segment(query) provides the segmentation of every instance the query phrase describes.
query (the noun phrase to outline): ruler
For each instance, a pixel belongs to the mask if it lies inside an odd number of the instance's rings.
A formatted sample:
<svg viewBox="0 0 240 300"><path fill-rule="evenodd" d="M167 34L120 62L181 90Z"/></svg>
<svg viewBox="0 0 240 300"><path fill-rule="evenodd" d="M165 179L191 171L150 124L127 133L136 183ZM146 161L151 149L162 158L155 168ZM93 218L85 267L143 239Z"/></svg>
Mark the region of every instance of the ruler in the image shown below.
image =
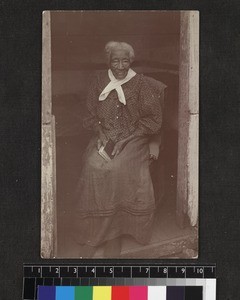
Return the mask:
<svg viewBox="0 0 240 300"><path fill-rule="evenodd" d="M214 294L216 289L216 265L164 265L160 264L150 265L109 265L104 264L95 265L83 264L79 265L75 264L59 264L33 265L27 264L23 266L23 289L22 300L37 300L38 286L125 286L167 286L171 285L186 286L203 286L203 290L205 294ZM207 295L204 299L208 300ZM208 298L212 300L216 298Z"/></svg>

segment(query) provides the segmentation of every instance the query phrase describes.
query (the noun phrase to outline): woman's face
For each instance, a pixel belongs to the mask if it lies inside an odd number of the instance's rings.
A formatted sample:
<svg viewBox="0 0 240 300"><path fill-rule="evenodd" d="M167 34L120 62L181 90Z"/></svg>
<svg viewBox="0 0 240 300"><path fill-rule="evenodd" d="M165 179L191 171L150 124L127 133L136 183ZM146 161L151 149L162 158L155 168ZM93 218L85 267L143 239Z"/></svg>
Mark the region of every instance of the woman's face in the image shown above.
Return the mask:
<svg viewBox="0 0 240 300"><path fill-rule="evenodd" d="M116 79L120 80L124 79L127 75L128 71L130 67L130 58L128 52L124 50L113 50L110 57L110 68L113 74Z"/></svg>

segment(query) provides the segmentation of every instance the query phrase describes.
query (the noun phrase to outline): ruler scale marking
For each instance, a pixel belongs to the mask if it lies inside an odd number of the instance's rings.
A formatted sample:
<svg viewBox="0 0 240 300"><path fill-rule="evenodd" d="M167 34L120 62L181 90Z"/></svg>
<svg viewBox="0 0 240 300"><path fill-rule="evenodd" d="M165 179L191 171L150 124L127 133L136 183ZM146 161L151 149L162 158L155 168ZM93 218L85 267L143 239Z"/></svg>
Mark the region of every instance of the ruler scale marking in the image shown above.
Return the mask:
<svg viewBox="0 0 240 300"><path fill-rule="evenodd" d="M96 286L115 286L124 285L122 286L133 285L150 286L151 284L156 285L167 286L171 281L177 285L178 281L178 277L182 285L186 284L188 278L192 278L189 283L197 285L198 279L202 280L207 283L203 287L203 292L212 296L216 294L216 281L215 277L216 269L214 265L187 265L183 266L173 265L133 265L118 265L114 266L108 265L103 265L99 264L94 266L90 265L62 265L24 265L23 271L24 275L23 280L23 289L22 296L24 300L37 300L38 290L42 285L46 287L64 286L74 288L77 286L92 286L93 289ZM195 292L200 289L187 289L190 296L193 290ZM206 300L212 300L208 296L204 296Z"/></svg>

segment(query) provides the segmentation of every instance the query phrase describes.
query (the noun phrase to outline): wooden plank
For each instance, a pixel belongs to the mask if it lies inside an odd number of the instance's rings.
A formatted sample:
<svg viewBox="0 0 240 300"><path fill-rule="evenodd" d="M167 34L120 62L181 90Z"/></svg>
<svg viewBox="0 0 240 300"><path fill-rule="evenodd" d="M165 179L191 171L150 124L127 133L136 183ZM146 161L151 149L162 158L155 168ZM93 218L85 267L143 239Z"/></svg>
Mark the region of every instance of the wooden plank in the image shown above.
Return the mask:
<svg viewBox="0 0 240 300"><path fill-rule="evenodd" d="M54 218L55 194L55 187L54 169L55 167L53 162L54 160L54 144L53 142L55 138L53 128L54 125L51 123L46 125L42 124L42 160L41 167L42 165L41 174L41 236L41 258L49 258L53 257L54 243Z"/></svg>
<svg viewBox="0 0 240 300"><path fill-rule="evenodd" d="M197 114L195 115L190 115L189 130L189 134L188 157L188 214L190 221L191 225L193 226L197 225L198 219L198 208L199 204L198 197L198 166L199 148L198 144L199 136L198 132L199 122L199 115Z"/></svg>
<svg viewBox="0 0 240 300"><path fill-rule="evenodd" d="M51 101L52 97L52 93L51 70L51 39L50 12L48 11L44 11L43 14L42 33L43 31L42 38L42 123L45 124L49 124L51 121L52 102Z"/></svg>
<svg viewBox="0 0 240 300"><path fill-rule="evenodd" d="M136 248L122 252L120 258L136 259L136 258L140 259L144 258L149 257L149 253L151 253L151 258L179 258L197 258L197 248L198 243L196 237L195 231L192 231L192 234L190 234L162 242L157 243L141 247Z"/></svg>
<svg viewBox="0 0 240 300"><path fill-rule="evenodd" d="M188 152L188 215L192 226L196 225L198 221L198 164L199 152L198 148L199 134L199 12L189 12L189 41L190 45L189 62L189 111L190 115L189 122L189 129Z"/></svg>
<svg viewBox="0 0 240 300"><path fill-rule="evenodd" d="M195 11L190 11L192 12L189 12L189 44L190 45L189 52L189 110L190 114L198 114L199 112L199 12Z"/></svg>
<svg viewBox="0 0 240 300"><path fill-rule="evenodd" d="M177 222L180 227L184 227L185 217L187 210L187 199L188 195L187 176L187 145L188 141L189 121L188 105L189 91L189 84L188 80L189 70L189 37L188 16L188 12L181 12L180 27L180 57L179 80L179 99L178 122L178 160L177 183L177 195L176 212Z"/></svg>
<svg viewBox="0 0 240 300"><path fill-rule="evenodd" d="M51 20L49 11L45 11L43 14L43 25L42 48L42 164L41 203L41 258L51 258L55 256L57 252L57 243L56 236L57 238L56 215L56 164L55 133L55 119L52 115L52 93L51 70L51 28L50 24Z"/></svg>
<svg viewBox="0 0 240 300"><path fill-rule="evenodd" d="M199 16L198 12L191 11L187 12L181 12L180 48L180 69L179 76L180 80L179 97L179 120L178 124L179 132L178 155L178 171L177 194L177 207L176 212L178 224L183 227L187 219L186 216L189 217L191 225L193 226L197 224L198 208L198 134L199 90Z"/></svg>
<svg viewBox="0 0 240 300"><path fill-rule="evenodd" d="M57 210L57 204L56 193L57 195L56 186L56 129L55 131L56 125L55 120L55 116L52 116L51 128L52 132L52 154L53 174L52 179L53 199L53 238L53 257L56 257L57 255Z"/></svg>

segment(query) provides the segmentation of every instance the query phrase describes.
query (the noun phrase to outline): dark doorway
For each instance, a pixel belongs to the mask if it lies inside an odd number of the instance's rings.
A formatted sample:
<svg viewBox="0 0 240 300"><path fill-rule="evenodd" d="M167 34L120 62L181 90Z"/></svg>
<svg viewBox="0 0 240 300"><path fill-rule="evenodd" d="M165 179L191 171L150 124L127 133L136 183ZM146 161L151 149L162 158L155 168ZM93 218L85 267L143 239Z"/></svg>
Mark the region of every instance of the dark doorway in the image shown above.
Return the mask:
<svg viewBox="0 0 240 300"><path fill-rule="evenodd" d="M91 12L79 13L57 13L53 12L51 16L52 28L52 113L56 119L56 178L57 188L56 192L57 206L57 257L71 257L72 250L69 243L70 222L71 216L69 212L73 204L73 195L81 170L81 157L92 135L82 128L82 120L85 113L85 102L89 81L94 71L106 68L103 53L104 44L110 40L119 40L128 42L135 48L137 58L132 68L138 73L142 73L162 82L167 85L167 93L165 94L164 109L163 136L159 159L151 165L157 207L156 211L154 232L150 245L141 248L126 238L121 257L144 258L158 258L178 255L187 239L194 229L188 227L183 230L178 227L175 220L176 208L177 167L178 153L178 110L179 88L179 52L180 30L180 13L176 12L154 13L135 12L115 13L104 12L100 14ZM95 257L101 257L101 248Z"/></svg>

